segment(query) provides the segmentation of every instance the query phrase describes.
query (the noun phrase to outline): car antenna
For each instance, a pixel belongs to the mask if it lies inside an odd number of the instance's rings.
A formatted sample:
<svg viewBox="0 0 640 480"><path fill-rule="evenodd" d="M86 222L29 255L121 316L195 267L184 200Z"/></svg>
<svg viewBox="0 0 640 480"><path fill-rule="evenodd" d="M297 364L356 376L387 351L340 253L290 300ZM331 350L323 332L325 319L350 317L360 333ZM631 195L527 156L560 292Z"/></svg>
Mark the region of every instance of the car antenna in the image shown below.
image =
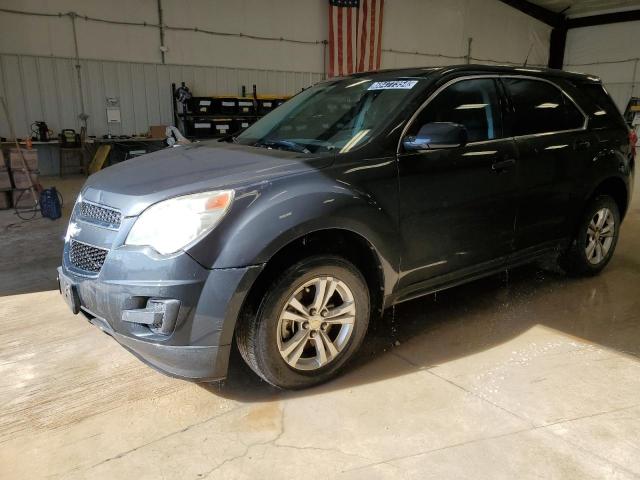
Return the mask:
<svg viewBox="0 0 640 480"><path fill-rule="evenodd" d="M534 45L535 44L531 43L530 47L524 62L523 67L526 67L531 53Z"/></svg>

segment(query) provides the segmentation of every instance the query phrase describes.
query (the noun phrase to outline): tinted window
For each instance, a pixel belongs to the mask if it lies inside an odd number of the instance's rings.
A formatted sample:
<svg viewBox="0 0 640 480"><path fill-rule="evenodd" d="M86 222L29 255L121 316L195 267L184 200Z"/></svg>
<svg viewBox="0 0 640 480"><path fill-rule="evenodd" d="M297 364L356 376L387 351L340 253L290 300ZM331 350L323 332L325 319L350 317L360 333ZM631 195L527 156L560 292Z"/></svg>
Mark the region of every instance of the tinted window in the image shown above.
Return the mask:
<svg viewBox="0 0 640 480"><path fill-rule="evenodd" d="M499 98L494 80L490 79L477 79L460 81L450 86L438 94L424 109L413 124L410 133L415 135L422 125L433 122L449 122L463 125L468 130L468 142L474 142L494 139L502 137L502 129Z"/></svg>
<svg viewBox="0 0 640 480"><path fill-rule="evenodd" d="M560 131L581 128L584 123L584 117L571 100L564 95L560 89L549 83L542 81L523 79L502 79L511 98L515 112L513 135L524 135Z"/></svg>
<svg viewBox="0 0 640 480"><path fill-rule="evenodd" d="M601 84L597 83L586 83L576 85L587 97L589 100L590 111L586 112L590 115L590 126L594 128L607 128L625 126L624 120L616 106Z"/></svg>
<svg viewBox="0 0 640 480"><path fill-rule="evenodd" d="M565 106L565 110L566 120L565 129L575 129L580 128L584 126L585 118L581 111L577 108L575 104L565 95L563 95L563 98Z"/></svg>

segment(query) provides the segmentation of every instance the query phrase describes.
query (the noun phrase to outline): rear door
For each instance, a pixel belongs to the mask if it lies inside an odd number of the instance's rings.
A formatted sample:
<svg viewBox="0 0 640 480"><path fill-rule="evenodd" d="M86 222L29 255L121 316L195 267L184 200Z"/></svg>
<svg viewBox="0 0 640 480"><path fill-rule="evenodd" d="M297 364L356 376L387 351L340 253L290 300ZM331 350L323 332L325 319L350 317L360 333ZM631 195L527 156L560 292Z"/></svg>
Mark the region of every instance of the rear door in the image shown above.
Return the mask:
<svg viewBox="0 0 640 480"><path fill-rule="evenodd" d="M416 117L405 134L415 135L422 126L432 122L450 122L463 125L468 130L469 142L463 147L434 149L417 152L400 152L398 161L400 197L400 225L403 242L401 288L431 279L458 270L470 268L508 254L512 251L517 192L516 155L513 139L503 137L502 99L495 78L480 77L455 80L436 94Z"/></svg>
<svg viewBox="0 0 640 480"><path fill-rule="evenodd" d="M518 183L520 192L516 228L516 250L534 249L554 242L569 235L571 227L572 205L575 204L577 188L584 174L585 162L590 158L595 147L592 138L586 130L586 117L569 96L555 84L543 79L525 77L501 78L510 99L509 118L508 124L515 139L519 160Z"/></svg>

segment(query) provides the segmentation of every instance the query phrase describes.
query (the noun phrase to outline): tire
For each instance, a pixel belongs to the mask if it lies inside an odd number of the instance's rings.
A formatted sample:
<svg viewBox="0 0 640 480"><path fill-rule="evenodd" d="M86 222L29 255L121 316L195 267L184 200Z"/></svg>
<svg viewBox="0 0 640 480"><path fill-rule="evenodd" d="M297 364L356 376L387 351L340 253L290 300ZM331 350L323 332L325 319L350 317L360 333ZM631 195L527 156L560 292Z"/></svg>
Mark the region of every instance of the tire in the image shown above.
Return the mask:
<svg viewBox="0 0 640 480"><path fill-rule="evenodd" d="M359 349L367 331L370 314L370 297L366 281L356 267L341 257L329 255L319 255L306 258L291 266L271 283L260 302L255 315L248 315L240 319L236 332L236 341L242 357L253 371L271 385L285 389L301 389L322 383L336 376ZM322 297L329 295L321 315L311 309L318 292L323 292ZM294 294L306 313L292 307L291 302L300 307L292 298ZM323 364L321 351L325 352L327 362ZM299 345L290 354L291 345ZM331 342L335 350L331 349L327 342ZM298 317L307 320L305 325Z"/></svg>
<svg viewBox="0 0 640 480"><path fill-rule="evenodd" d="M617 244L621 220L618 206L612 197L605 195L594 198L588 205L580 221L577 233L566 253L559 258L559 264L569 275L580 276L593 276L599 274L610 261ZM590 225L597 225L597 220L601 218L598 213L603 211L609 211L613 222L611 237L608 234L609 230L600 226L596 229L598 238L601 238L601 245L600 256L596 248L589 258L587 247L592 244L593 234ZM605 252L603 243L608 246ZM603 236L607 232L607 237ZM606 239L610 237L610 242Z"/></svg>

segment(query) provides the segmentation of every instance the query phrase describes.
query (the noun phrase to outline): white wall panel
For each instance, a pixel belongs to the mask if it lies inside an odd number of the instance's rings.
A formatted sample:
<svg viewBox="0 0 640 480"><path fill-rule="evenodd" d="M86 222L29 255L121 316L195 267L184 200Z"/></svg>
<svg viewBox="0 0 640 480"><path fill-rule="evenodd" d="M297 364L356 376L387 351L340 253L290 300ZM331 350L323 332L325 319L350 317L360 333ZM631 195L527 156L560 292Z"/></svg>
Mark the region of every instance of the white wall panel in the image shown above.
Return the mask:
<svg viewBox="0 0 640 480"><path fill-rule="evenodd" d="M232 2L225 0L193 0L186 2L175 0L163 0L165 22L171 26L191 28L195 27L221 32L250 34L277 38L282 37L313 42L325 40L327 34L327 2L323 0L237 0ZM246 38L212 36L200 33L168 30L166 34L167 62L182 64L209 65L270 70L290 70L323 72L322 45L293 44L277 41L258 41Z"/></svg>
<svg viewBox="0 0 640 480"><path fill-rule="evenodd" d="M135 118L134 95L134 91L131 72L131 65L127 63L116 63L117 71L117 78L121 117L121 123L120 127L121 133L128 132L135 132Z"/></svg>
<svg viewBox="0 0 640 480"><path fill-rule="evenodd" d="M327 35L327 9L325 0L162 0L165 24L177 27L195 28L232 33L241 33L321 42ZM293 44L277 41L258 41L247 38L213 36L197 32L166 30L165 43L169 49L166 55L166 64L178 64L285 70L322 71L322 45ZM159 30L153 27L117 25L90 21L78 18L76 22L80 57L135 62L160 63ZM71 57L75 56L70 17L34 17L0 13L0 43L3 53L9 53L45 56ZM91 17L132 22L158 23L157 0L2 0L2 8L57 14L71 11Z"/></svg>
<svg viewBox="0 0 640 480"><path fill-rule="evenodd" d="M128 135L147 132L149 125L173 123L171 95L171 84L185 81L195 95L240 94L243 84L251 94L253 83L261 94L291 95L322 79L322 74L313 72L291 72L248 69L87 60L81 60L85 110L88 116L88 134L100 136L107 133ZM0 54L0 95L6 97L18 137L23 137L29 132L31 123L43 119L56 134L63 128L72 128L79 132L80 124L78 117L81 111L77 82L75 63L73 59ZM121 114L121 124L106 125L106 97L119 97ZM0 136L9 137L9 129L5 117L0 115Z"/></svg>
<svg viewBox="0 0 640 480"><path fill-rule="evenodd" d="M565 69L598 75L603 81L619 108L624 111L631 96L640 96L640 55L637 42L637 35L640 30L640 22L625 22L621 23L573 29L568 32L565 54Z"/></svg>
<svg viewBox="0 0 640 480"><path fill-rule="evenodd" d="M522 65L529 55L528 64L546 66L548 62L549 47L551 27L538 21L533 20L527 15L512 8L501 2L496 2L489 0L470 0L465 22L466 36L473 38L472 51L472 56L483 59L494 59L500 62L506 62Z"/></svg>
<svg viewBox="0 0 640 480"><path fill-rule="evenodd" d="M43 112L42 118L47 119L49 127L58 130L62 124L61 110L58 97L58 92L56 78L55 61L50 58L35 57L37 62L39 82Z"/></svg>
<svg viewBox="0 0 640 480"><path fill-rule="evenodd" d="M31 123L36 119L31 120L27 117L25 87L21 74L20 61L20 57L14 56L2 56L0 60L2 71L4 94L8 108L12 115L16 134L20 136L20 132L29 132ZM3 129L7 134L2 136L8 136L8 130Z"/></svg>
<svg viewBox="0 0 640 480"><path fill-rule="evenodd" d="M167 123L172 120L170 84L185 81L196 95L228 94L238 95L243 84L249 92L255 83L260 93L293 94L323 78L325 47L321 44L302 44L210 35L200 32L167 30L165 36L167 65L161 65L158 29L153 27L116 25L77 18L76 23L86 110L90 135L107 134L105 96L119 96L122 124L109 127L114 134L144 133L150 124ZM25 11L42 12L56 15L51 17L37 17L0 13L0 61L2 90L8 98L19 135L25 135L32 121L44 119L55 132L63 128L79 129L80 100L73 58L75 54L70 17L57 15L72 11L82 15L120 21L158 23L157 0L2 0L2 7ZM473 37L472 56L497 62L522 63L531 49L529 65L546 64L549 44L549 27L496 0L385 0L382 68L460 63L464 60L400 53L396 51L428 52L460 57L467 54L467 37ZM327 0L162 0L165 24L173 26L317 42L327 38ZM6 121L0 117L0 135L8 136Z"/></svg>
<svg viewBox="0 0 640 480"><path fill-rule="evenodd" d="M88 131L93 132L107 132L106 126L105 97L106 97L103 85L103 81L102 62L94 61L82 62L83 70L86 79L85 86L85 101L86 111L90 116L88 120Z"/></svg>
<svg viewBox="0 0 640 480"><path fill-rule="evenodd" d="M546 64L551 28L496 0L386 0L383 30L383 68L451 63L455 60L393 52L387 50L430 52L462 57L467 53L467 37L473 37L473 56L503 62L522 63L533 45L530 64ZM162 0L165 25L229 33L321 42L327 38L328 30L327 0ZM324 72L323 47L321 43L303 44L209 35L202 32L167 30L165 34L166 63L266 70ZM79 17L76 21L79 43L79 51L82 58L136 62L160 63L159 29L149 26L127 26L87 21ZM0 53L26 54L43 56L74 57L71 21L68 17L34 17L0 13ZM2 7L53 14L72 11L81 15L133 22L158 23L158 14L155 0L20 0L2 0Z"/></svg>
<svg viewBox="0 0 640 480"><path fill-rule="evenodd" d="M37 59L33 57L20 57L19 62L20 74L23 81L23 93L27 93L24 97L26 116L27 119L40 119L45 118L42 105L42 90L40 87L40 78L37 69Z"/></svg>
<svg viewBox="0 0 640 480"><path fill-rule="evenodd" d="M445 2L438 0L386 0L385 5L383 50L382 64L383 68L398 68L419 65L444 65L463 62L468 50L468 38L472 37L472 57L491 60L500 63L523 64L530 49L529 65L546 65L548 60L550 27L500 2L493 0L449 0ZM393 52L388 50L437 53L460 58L455 59Z"/></svg>
<svg viewBox="0 0 640 480"><path fill-rule="evenodd" d="M81 110L77 85L77 77L74 63L69 59L51 59L54 63L55 76L54 80L56 88L56 95L60 110L60 124L56 125L48 125L55 131L65 128L73 128L77 130L79 125L78 116ZM49 122L49 118L41 119ZM45 77L42 81L49 81Z"/></svg>
<svg viewBox="0 0 640 480"><path fill-rule="evenodd" d="M171 98L171 86L169 66L165 65L156 65L157 73L157 78L159 105L159 113L160 117L159 124L173 124L173 116L171 103L166 101L162 101L162 99Z"/></svg>
<svg viewBox="0 0 640 480"><path fill-rule="evenodd" d="M74 56L74 47L70 17L30 17L5 14L0 14L0 44L4 53L14 53L49 56L70 57ZM126 27L104 23L90 22L78 19L77 28L81 57L151 62L160 60L160 52L158 46L158 30L150 27ZM2 7L17 10L55 14L73 11L81 15L134 22L157 22L157 7L156 0L16 0L2 0ZM181 3L181 0L170 0Z"/></svg>

